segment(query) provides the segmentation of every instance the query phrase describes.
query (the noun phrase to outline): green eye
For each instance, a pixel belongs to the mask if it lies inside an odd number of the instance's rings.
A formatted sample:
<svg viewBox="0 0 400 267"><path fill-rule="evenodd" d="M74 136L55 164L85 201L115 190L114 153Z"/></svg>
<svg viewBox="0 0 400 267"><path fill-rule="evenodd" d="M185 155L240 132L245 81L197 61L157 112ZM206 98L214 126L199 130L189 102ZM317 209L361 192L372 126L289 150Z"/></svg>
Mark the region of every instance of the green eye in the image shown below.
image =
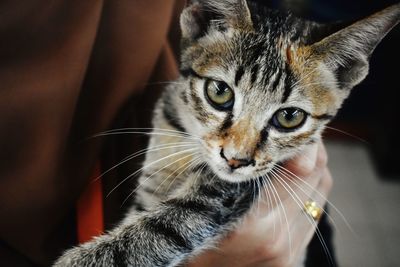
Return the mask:
<svg viewBox="0 0 400 267"><path fill-rule="evenodd" d="M275 114L272 120L272 125L279 129L288 130L294 129L300 127L305 121L307 117L307 116L306 112L300 109L296 108L285 108L287 109L282 109L275 113Z"/></svg>
<svg viewBox="0 0 400 267"><path fill-rule="evenodd" d="M205 93L206 97L213 107L219 110L228 110L232 109L234 102L234 95L233 91L225 82L210 80L208 80L205 85Z"/></svg>

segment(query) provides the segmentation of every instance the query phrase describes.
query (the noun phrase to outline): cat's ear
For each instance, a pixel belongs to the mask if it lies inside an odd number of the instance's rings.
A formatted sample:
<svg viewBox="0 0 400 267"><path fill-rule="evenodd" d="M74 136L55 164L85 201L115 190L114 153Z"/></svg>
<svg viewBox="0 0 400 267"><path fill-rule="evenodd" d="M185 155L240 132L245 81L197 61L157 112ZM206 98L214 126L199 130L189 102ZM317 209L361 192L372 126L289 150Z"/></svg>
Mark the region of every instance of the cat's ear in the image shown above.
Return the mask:
<svg viewBox="0 0 400 267"><path fill-rule="evenodd" d="M396 4L355 23L328 36L311 46L312 52L318 59L323 61L328 70L333 72L341 89L350 89L362 81L368 73L369 66L368 61L373 51L381 40L400 20L400 4Z"/></svg>
<svg viewBox="0 0 400 267"><path fill-rule="evenodd" d="M222 28L229 27L251 31L253 28L250 11L247 4L246 0L191 0L183 11L180 18L180 22L183 39L194 40L202 36L208 32L211 27L217 28L218 27Z"/></svg>

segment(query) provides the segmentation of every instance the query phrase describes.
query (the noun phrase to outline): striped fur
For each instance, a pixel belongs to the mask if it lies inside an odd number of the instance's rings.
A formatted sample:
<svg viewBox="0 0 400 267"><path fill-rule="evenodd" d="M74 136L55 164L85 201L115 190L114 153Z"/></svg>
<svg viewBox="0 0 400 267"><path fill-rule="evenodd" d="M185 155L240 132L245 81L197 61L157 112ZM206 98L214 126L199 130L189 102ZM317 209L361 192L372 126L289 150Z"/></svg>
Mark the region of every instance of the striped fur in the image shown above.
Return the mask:
<svg viewBox="0 0 400 267"><path fill-rule="evenodd" d="M258 183L249 183L268 173L274 165L290 158L310 144L318 140L324 127L334 116L351 89L364 78L368 70L368 59L373 50L386 33L399 22L400 4L394 5L370 17L335 32L324 31L324 26L264 8L244 0L198 1L184 9L181 19L183 37L182 42L181 76L177 82L167 88L156 106L153 122L155 128L151 136L149 147L154 148L154 152L147 152L142 175L139 180L141 186L135 193L132 208L121 224L108 233L68 251L56 262L55 266L177 266L206 249L212 247L238 223L257 197ZM212 108L205 95L204 85L210 80L225 81L234 92L234 105L232 109L223 111ZM271 122L274 115L278 110L290 107L300 108L308 114L306 121L298 128L288 131L277 129ZM247 164L229 166L229 162Z"/></svg>

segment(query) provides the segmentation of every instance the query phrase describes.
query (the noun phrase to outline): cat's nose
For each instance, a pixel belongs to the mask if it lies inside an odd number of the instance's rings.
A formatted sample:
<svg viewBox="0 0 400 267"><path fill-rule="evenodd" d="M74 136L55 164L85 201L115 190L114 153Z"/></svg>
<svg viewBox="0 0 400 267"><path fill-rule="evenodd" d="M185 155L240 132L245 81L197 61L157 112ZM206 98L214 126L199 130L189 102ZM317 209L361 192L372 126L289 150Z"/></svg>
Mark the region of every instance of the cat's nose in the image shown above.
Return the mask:
<svg viewBox="0 0 400 267"><path fill-rule="evenodd" d="M255 166L255 160L251 158L230 158L230 159L225 156L224 151L222 148L220 154L222 158L223 158L226 160L228 165L231 169L232 170L251 165Z"/></svg>

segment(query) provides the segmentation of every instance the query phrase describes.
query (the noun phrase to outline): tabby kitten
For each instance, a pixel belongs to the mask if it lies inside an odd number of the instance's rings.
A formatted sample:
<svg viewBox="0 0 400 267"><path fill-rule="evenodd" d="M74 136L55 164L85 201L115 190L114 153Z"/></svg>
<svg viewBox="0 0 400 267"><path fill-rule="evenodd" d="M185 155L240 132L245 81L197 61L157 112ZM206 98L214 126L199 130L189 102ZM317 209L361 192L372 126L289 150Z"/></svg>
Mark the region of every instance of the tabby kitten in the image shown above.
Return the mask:
<svg viewBox="0 0 400 267"><path fill-rule="evenodd" d="M290 158L310 144L318 140L324 127L335 115L352 88L363 80L368 72L368 61L374 49L387 32L400 21L400 3L392 6L363 20L341 29L308 21L267 9L245 0L195 0L185 8L181 16L182 44L181 75L177 82L168 87L156 105L150 142L138 190L131 210L121 224L108 233L68 251L56 262L55 266L175 266L215 244L240 221L252 205L269 172L279 163Z"/></svg>

